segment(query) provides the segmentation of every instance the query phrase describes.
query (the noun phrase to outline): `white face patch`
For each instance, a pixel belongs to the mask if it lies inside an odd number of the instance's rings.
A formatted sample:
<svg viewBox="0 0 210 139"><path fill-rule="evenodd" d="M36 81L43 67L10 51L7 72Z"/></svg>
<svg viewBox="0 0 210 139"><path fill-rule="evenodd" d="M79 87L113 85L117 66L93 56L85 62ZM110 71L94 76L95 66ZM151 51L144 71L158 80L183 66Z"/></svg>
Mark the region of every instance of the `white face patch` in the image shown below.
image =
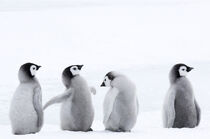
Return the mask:
<svg viewBox="0 0 210 139"><path fill-rule="evenodd" d="M104 79L104 83L106 87L110 87L111 85L111 80L106 76Z"/></svg>
<svg viewBox="0 0 210 139"><path fill-rule="evenodd" d="M179 68L179 72L180 76L187 76L188 71L187 73L187 67L186 66L182 66Z"/></svg>
<svg viewBox="0 0 210 139"><path fill-rule="evenodd" d="M34 76L36 75L37 67L34 65L33 64L30 68L31 75Z"/></svg>
<svg viewBox="0 0 210 139"><path fill-rule="evenodd" d="M80 71L77 66L74 66L70 68L70 72L71 72L73 76L78 75L79 75Z"/></svg>

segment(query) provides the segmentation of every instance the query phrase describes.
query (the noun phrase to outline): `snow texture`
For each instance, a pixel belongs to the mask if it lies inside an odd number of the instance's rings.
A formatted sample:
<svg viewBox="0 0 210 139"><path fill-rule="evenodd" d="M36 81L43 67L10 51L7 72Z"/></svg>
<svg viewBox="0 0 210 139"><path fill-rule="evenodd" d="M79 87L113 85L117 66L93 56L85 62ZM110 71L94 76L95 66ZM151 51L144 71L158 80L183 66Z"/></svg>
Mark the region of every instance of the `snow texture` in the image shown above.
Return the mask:
<svg viewBox="0 0 210 139"><path fill-rule="evenodd" d="M162 0L158 1L152 0L133 1L125 0L122 1L118 0L90 0L54 1L46 0L29 1L21 0L0 0L0 62L1 66L0 73L0 136L13 139L18 138L88 138L138 138L145 139L149 138L200 139L208 139L210 136L210 106L209 102L210 94L209 88L210 78L210 21L209 17L210 9L210 3L206 0L183 0ZM92 96L95 109L95 119L93 127L95 131L86 133L61 131L60 128L59 111L60 105L56 105L45 110L45 117L44 126L40 133L32 135L22 136L16 136L12 135L8 115L10 103L14 91L18 85L17 73L20 65L30 61L43 66L38 72L37 75L42 87L44 105L49 99L62 93L65 89L61 80L61 74L63 69L69 65L78 64L85 64L80 74L87 79L90 86L94 86L97 91L96 95ZM195 68L188 76L193 86L195 95L202 111L202 114L200 126L194 129L163 129L161 112L165 95L169 87L168 73L173 65L178 62L182 62ZM136 83L140 106L140 112L137 124L131 133L115 133L104 131L103 120L103 112L102 105L107 89L99 87L103 80L106 73L113 70L116 70L128 76L132 81Z"/></svg>

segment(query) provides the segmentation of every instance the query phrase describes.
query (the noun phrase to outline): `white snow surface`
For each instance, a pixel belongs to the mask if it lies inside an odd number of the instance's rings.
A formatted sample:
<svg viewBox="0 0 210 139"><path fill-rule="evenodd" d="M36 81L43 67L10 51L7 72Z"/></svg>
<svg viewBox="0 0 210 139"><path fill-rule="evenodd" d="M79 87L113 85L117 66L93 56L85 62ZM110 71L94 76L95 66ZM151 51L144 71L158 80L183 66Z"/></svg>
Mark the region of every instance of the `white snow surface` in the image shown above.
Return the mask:
<svg viewBox="0 0 210 139"><path fill-rule="evenodd" d="M156 138L189 139L193 138L198 139L209 139L210 135L210 105L209 101L210 95L210 32L210 3L206 0L156 0L144 0L140 1L134 0L106 0L68 0L64 0L60 1L56 0L39 0L35 1L29 0L0 0L0 63L1 67L0 72L0 138L4 137L9 139L22 138L51 138L92 138L107 138L111 139L122 138L132 138L145 139ZM41 84L43 92L43 103L64 91L64 87L61 81L61 74L63 69L68 66L74 64L84 64L81 74L86 78L90 86L95 86L97 90L97 94L92 97L95 110L95 119L93 125L94 132L87 132L89 133L61 131L59 124L59 104L49 107L45 112L45 117L44 126L41 132L33 135L19 136L12 135L8 114L10 102L15 89L18 85L17 73L20 65L26 62L33 62L43 66L38 72L37 77ZM138 121L131 133L114 133L105 131L102 123L103 117L102 103L107 89L99 87L103 80L105 74L112 70L116 70L126 75L136 83L140 106L140 112ZM195 95L202 111L202 119L199 127L192 129L164 129L162 126L162 118L161 113L163 101L169 86L168 74L170 69L174 64L180 62L184 63L195 68L188 76L193 86Z"/></svg>

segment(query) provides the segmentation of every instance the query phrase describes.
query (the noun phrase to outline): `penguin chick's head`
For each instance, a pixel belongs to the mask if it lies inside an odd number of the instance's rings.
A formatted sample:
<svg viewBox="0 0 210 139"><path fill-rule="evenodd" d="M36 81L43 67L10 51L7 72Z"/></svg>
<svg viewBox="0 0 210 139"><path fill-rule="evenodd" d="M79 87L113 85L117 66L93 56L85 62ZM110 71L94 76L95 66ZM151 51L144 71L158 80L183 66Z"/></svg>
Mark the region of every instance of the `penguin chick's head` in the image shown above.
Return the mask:
<svg viewBox="0 0 210 139"><path fill-rule="evenodd" d="M101 87L110 87L111 86L111 82L115 79L116 75L115 76L114 72L110 72L105 75L104 80L101 85Z"/></svg>
<svg viewBox="0 0 210 139"><path fill-rule="evenodd" d="M177 79L181 77L183 77L187 76L188 72L190 72L193 68L181 63L179 64L177 64L173 66L170 72L170 78L171 82L173 82Z"/></svg>
<svg viewBox="0 0 210 139"><path fill-rule="evenodd" d="M36 73L39 69L41 66L37 65L33 63L26 63L22 65L19 70L19 80L22 81L28 81L26 80L33 79L35 77Z"/></svg>
<svg viewBox="0 0 210 139"><path fill-rule="evenodd" d="M63 82L67 88L68 87L70 86L70 82L72 78L80 74L81 68L82 70L83 65L72 65L68 67L63 71L62 76Z"/></svg>

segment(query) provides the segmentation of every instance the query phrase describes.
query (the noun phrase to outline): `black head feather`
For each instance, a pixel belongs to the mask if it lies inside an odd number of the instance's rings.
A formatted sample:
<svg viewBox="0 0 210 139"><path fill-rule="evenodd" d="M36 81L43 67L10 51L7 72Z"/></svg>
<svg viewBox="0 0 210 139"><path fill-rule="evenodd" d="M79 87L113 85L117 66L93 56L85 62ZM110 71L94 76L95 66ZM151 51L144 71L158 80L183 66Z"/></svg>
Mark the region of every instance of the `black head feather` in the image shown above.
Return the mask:
<svg viewBox="0 0 210 139"><path fill-rule="evenodd" d="M42 66L38 66L37 64L31 63L27 63L23 64L20 68L20 70L24 72L26 75L27 76L31 78L35 77L31 74L31 73L30 69L32 65L36 66L37 70Z"/></svg>
<svg viewBox="0 0 210 139"><path fill-rule="evenodd" d="M174 65L171 70L170 73L170 82L172 82L172 83L176 81L177 79L181 77L180 73L179 72L180 67L185 66L187 70L185 71L190 72L193 68L186 65L187 64L180 63L175 65Z"/></svg>
<svg viewBox="0 0 210 139"><path fill-rule="evenodd" d="M113 73L114 72L110 72L105 75L106 76L107 76L111 81L114 80L115 77Z"/></svg>
<svg viewBox="0 0 210 139"><path fill-rule="evenodd" d="M62 77L64 85L67 87L69 87L71 82L71 79L75 77L76 76L78 75L73 75L71 71L71 68L76 66L79 70L81 70L83 66L84 65L72 65L64 69L63 74L62 72Z"/></svg>
<svg viewBox="0 0 210 139"><path fill-rule="evenodd" d="M114 80L116 76L115 76L113 72L109 72L104 76L109 78L108 79L112 81L113 80ZM103 81L101 85L101 87L105 87L105 81Z"/></svg>

